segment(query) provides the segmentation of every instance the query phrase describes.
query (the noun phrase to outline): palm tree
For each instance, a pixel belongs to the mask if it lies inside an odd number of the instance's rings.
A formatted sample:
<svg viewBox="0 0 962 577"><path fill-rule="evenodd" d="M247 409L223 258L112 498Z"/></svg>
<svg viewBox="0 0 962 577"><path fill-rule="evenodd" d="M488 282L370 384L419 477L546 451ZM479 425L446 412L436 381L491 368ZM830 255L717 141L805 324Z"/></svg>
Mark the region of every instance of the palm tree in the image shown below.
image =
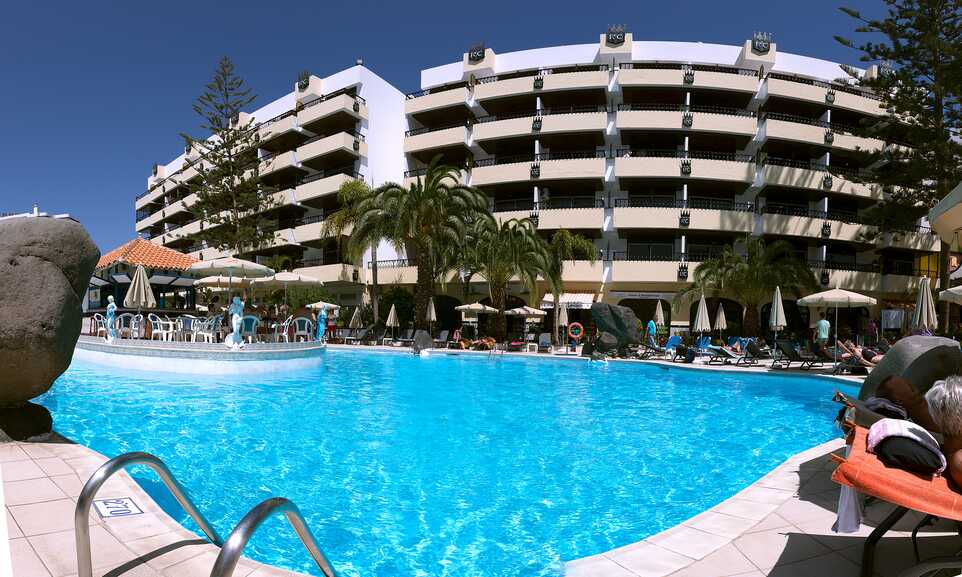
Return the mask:
<svg viewBox="0 0 962 577"><path fill-rule="evenodd" d="M340 208L328 216L322 226L321 236L335 238L342 253L352 261L360 260L366 250L371 249L371 282L369 291L374 319L379 319L379 295L377 253L377 246L388 231L372 231L367 239L350 233L360 217L359 208L362 203L371 199L373 192L364 181L355 179L344 183L338 188L337 197Z"/></svg>
<svg viewBox="0 0 962 577"><path fill-rule="evenodd" d="M557 321L560 302L560 296L563 291L563 275L564 261L577 259L588 260L593 263L597 260L598 251L591 240L579 234L572 233L566 229L559 229L552 235L548 244L550 269L545 278L552 292L555 315L555 321L553 331L555 342L560 342L559 327Z"/></svg>
<svg viewBox="0 0 962 577"><path fill-rule="evenodd" d="M759 305L772 294L777 286L798 292L815 290L818 286L815 276L806 263L798 259L791 244L783 240L767 243L760 237L747 236L745 241L746 255L737 254L731 245L725 246L720 254L701 263L695 271L692 285L675 296L675 305L688 304L692 298L703 293L712 293L736 301L745 308L743 330L747 336L757 335L760 327L759 316Z"/></svg>
<svg viewBox="0 0 962 577"><path fill-rule="evenodd" d="M415 328L428 329L426 314L428 302L433 294L437 267L436 262L441 247L458 244L465 236L472 223L491 218L486 193L459 183L459 170L455 167L443 164L441 154L431 160L424 174L407 188L395 183L387 183L372 191L371 195L357 203L352 238L368 244L385 239L417 261L417 281L415 289Z"/></svg>
<svg viewBox="0 0 962 577"><path fill-rule="evenodd" d="M537 233L536 225L528 218L507 220L498 225L493 219L480 221L475 224L473 234L482 268L482 272L488 283L493 306L499 310L494 329L494 337L499 340L504 340L506 333L506 318L504 312L507 299L508 284L513 278L517 278L528 287L531 294L537 291L537 280L539 276L547 278L553 274L552 257L548 243Z"/></svg>

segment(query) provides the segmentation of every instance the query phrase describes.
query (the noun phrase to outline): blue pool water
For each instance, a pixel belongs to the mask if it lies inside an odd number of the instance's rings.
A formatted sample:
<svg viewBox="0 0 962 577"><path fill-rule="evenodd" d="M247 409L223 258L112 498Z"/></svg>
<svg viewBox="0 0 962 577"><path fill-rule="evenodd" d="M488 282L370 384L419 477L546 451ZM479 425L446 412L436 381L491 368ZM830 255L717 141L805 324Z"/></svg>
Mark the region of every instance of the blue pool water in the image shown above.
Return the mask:
<svg viewBox="0 0 962 577"><path fill-rule="evenodd" d="M834 437L832 389L848 387L822 379L784 374L775 376L665 368L650 365L437 355L424 359L405 354L328 350L323 367L307 372L233 378L127 372L76 362L40 401L52 411L58 431L109 456L136 449L151 452L163 458L224 536L248 509L269 496L288 496L299 505L329 558L343 576L409 575L525 576L561 574L564 561L634 542L680 522L734 494L795 453ZM278 518L263 525L246 552L251 558L317 574L292 531ZM175 518L188 520L148 471L134 475Z"/></svg>

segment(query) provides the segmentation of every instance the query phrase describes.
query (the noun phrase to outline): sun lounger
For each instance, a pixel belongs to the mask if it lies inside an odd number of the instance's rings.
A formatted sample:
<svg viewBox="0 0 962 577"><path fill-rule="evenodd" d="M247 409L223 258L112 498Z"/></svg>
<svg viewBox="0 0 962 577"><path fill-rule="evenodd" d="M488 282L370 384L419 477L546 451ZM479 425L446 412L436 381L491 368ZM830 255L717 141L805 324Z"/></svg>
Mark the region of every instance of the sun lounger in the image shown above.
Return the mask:
<svg viewBox="0 0 962 577"><path fill-rule="evenodd" d="M755 361L766 359L772 359L770 351L762 349L754 339L747 339L745 346L745 356L751 358Z"/></svg>
<svg viewBox="0 0 962 577"><path fill-rule="evenodd" d="M448 344L448 340L449 330L445 329L440 332L438 338L434 339L433 342L435 348L445 348Z"/></svg>
<svg viewBox="0 0 962 577"><path fill-rule="evenodd" d="M867 428L851 424L848 439L850 449L847 457L833 457L839 464L832 476L833 481L853 488L861 494L871 496L896 506L894 510L880 523L865 540L862 554L861 575L867 576L873 575L876 546L883 536L910 511L917 511L932 517L957 521L962 521L962 494L953 488L946 476L925 477L900 469L886 466L873 454L867 451ZM957 555L951 556L935 557L920 562L900 573L900 577L920 577L941 569L954 569L954 575L962 568L962 556ZM930 518L923 518L916 530L928 522ZM912 541L917 542L917 534L913 532Z"/></svg>
<svg viewBox="0 0 962 577"><path fill-rule="evenodd" d="M413 346L413 337L414 329L406 329L400 338L396 339L396 342L400 343L403 346Z"/></svg>
<svg viewBox="0 0 962 577"><path fill-rule="evenodd" d="M753 366L757 361L753 357L746 355L740 355L723 347L715 346L708 346L709 355L708 364L733 364L736 366Z"/></svg>
<svg viewBox="0 0 962 577"><path fill-rule="evenodd" d="M538 337L538 352L552 352L551 333L540 333Z"/></svg>
<svg viewBox="0 0 962 577"><path fill-rule="evenodd" d="M363 342L369 332L369 328L361 328L355 335L349 336L344 337L344 344L359 344Z"/></svg>
<svg viewBox="0 0 962 577"><path fill-rule="evenodd" d="M773 360L771 368L776 369L788 369L792 368L792 363L797 363L797 368L805 370L822 366L822 361L816 357L799 353L789 341L777 340L776 345L782 356L780 359Z"/></svg>

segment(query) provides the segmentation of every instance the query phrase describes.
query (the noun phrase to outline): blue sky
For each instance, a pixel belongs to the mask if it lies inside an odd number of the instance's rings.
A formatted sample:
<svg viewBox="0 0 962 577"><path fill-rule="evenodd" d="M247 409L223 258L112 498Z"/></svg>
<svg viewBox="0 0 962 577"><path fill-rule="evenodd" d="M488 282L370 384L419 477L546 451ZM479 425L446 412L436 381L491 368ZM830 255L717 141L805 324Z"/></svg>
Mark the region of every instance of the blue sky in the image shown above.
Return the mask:
<svg viewBox="0 0 962 577"><path fill-rule="evenodd" d="M0 24L0 107L4 112L0 157L0 212L28 210L35 201L47 212L69 212L85 225L103 251L134 237L134 197L143 190L152 163L170 161L182 147L179 131L195 132L198 119L190 107L222 55L229 55L258 97L255 107L281 96L305 68L321 77L352 65L361 56L367 66L406 92L418 88L420 69L457 60L469 45L482 40L498 52L552 45L594 42L610 23L625 24L636 39L691 41L738 44L757 30L773 32L780 50L855 64L858 55L834 42L833 34L851 35L852 21L838 11L839 0L778 1L690 0L683 2L608 1L604 2L558 0L536 3L494 0L473 3L334 1L263 2L195 0L191 2L73 1L7 3ZM881 0L843 2L876 15L882 10Z"/></svg>

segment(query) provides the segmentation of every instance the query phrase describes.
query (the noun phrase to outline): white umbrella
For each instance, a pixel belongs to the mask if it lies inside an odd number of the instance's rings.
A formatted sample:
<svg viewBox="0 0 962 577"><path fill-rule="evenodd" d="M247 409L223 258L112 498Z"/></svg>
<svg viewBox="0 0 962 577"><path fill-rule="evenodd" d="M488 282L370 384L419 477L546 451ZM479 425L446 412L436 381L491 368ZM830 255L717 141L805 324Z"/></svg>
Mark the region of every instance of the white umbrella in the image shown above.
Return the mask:
<svg viewBox="0 0 962 577"><path fill-rule="evenodd" d="M784 329L787 325L782 299L779 286L776 286L772 302L769 321L769 326L774 332L776 341L778 331Z"/></svg>
<svg viewBox="0 0 962 577"><path fill-rule="evenodd" d="M212 288L229 288L232 286L244 286L249 284L249 280L241 277L215 276L208 276L194 281L194 286Z"/></svg>
<svg viewBox="0 0 962 577"><path fill-rule="evenodd" d="M706 333L711 332L711 328L707 306L704 295L703 293L698 304L695 320L692 328L692 332L701 333Z"/></svg>
<svg viewBox="0 0 962 577"><path fill-rule="evenodd" d="M559 305L560 310L557 315L558 321L559 326L567 326L569 323L568 319L567 306L563 304Z"/></svg>
<svg viewBox="0 0 962 577"><path fill-rule="evenodd" d="M399 323L396 311L395 305L392 304L385 324L392 329L392 339L394 336L394 328L398 327Z"/></svg>
<svg viewBox="0 0 962 577"><path fill-rule="evenodd" d="M850 291L837 288L817 293L798 299L797 304L803 306L828 307L835 306L835 319L836 341L838 332L838 308L849 308L863 306L872 306L876 304L876 299ZM838 348L837 343L834 349L835 361L837 364L837 354Z"/></svg>
<svg viewBox="0 0 962 577"><path fill-rule="evenodd" d="M953 303L962 305L962 286L958 286L942 290L939 294L939 300L941 301Z"/></svg>
<svg viewBox="0 0 962 577"><path fill-rule="evenodd" d="M931 330L938 326L938 321L934 302L928 277L922 276L919 282L919 290L917 298L915 311L913 317L913 328L923 328Z"/></svg>
<svg viewBox="0 0 962 577"><path fill-rule="evenodd" d="M727 330L727 321L724 310L723 306L719 303L718 310L716 315L715 324L715 329L721 331Z"/></svg>
<svg viewBox="0 0 962 577"><path fill-rule="evenodd" d="M428 304L426 314L426 320L430 323L437 322L437 317L433 297L431 297Z"/></svg>
<svg viewBox="0 0 962 577"><path fill-rule="evenodd" d="M349 328L356 329L361 328L362 322L360 307L356 307L352 316L349 322ZM393 310L393 304L392 306L392 312Z"/></svg>
<svg viewBox="0 0 962 577"><path fill-rule="evenodd" d="M665 325L665 318L660 298L657 302L654 315L654 321L657 326L661 326Z"/></svg>
<svg viewBox="0 0 962 577"><path fill-rule="evenodd" d="M139 311L144 308L156 308L156 303L145 269L143 265L138 265L133 276L132 281L125 297L123 303L126 308L135 308Z"/></svg>
<svg viewBox="0 0 962 577"><path fill-rule="evenodd" d="M525 305L520 307L506 310L504 315L511 316L522 316L532 318L546 316L546 311Z"/></svg>
<svg viewBox="0 0 962 577"><path fill-rule="evenodd" d="M234 276L247 279L265 277L274 274L274 270L254 262L234 257L223 257L207 261L201 261L194 263L189 267L187 271L203 273L211 275L225 275L228 280L227 288L229 292L233 284Z"/></svg>
<svg viewBox="0 0 962 577"><path fill-rule="evenodd" d="M465 312L476 314L493 314L498 312L498 309L485 305L479 302L463 305L454 308L456 311Z"/></svg>
<svg viewBox="0 0 962 577"><path fill-rule="evenodd" d="M335 304L329 303L322 301L317 301L319 302L308 304L307 308L312 309L316 309L339 310L340 306Z"/></svg>
<svg viewBox="0 0 962 577"><path fill-rule="evenodd" d="M320 286L325 283L313 277L291 272L279 272L267 277L257 278L250 281L252 288L257 287L280 287L284 288L285 304L287 301L288 286Z"/></svg>

